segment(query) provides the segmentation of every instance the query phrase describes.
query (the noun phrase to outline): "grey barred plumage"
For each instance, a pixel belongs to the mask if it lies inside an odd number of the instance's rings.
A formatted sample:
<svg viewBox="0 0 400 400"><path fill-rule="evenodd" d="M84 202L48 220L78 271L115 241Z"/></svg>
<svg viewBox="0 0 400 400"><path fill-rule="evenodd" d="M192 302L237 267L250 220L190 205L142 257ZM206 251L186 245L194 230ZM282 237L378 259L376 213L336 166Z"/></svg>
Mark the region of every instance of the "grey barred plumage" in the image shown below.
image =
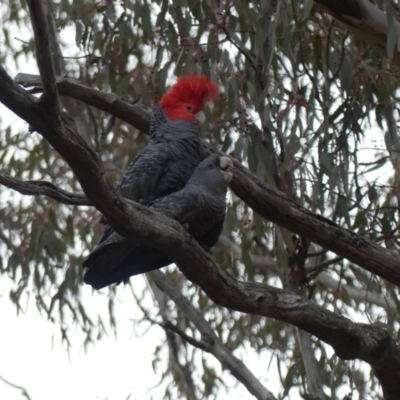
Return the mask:
<svg viewBox="0 0 400 400"><path fill-rule="evenodd" d="M156 199L165 196L182 188L188 180L196 167L200 163L202 150L199 135L199 125L197 121L169 121L160 107L156 107L151 127L151 139L149 143L140 153L129 166L125 173L119 188L120 194L124 197L146 206ZM113 231L109 224L105 221L103 234L99 241L100 245ZM84 261L83 267L91 267L90 258Z"/></svg>
<svg viewBox="0 0 400 400"><path fill-rule="evenodd" d="M201 160L201 142L199 136L199 126L197 121L169 121L160 107L155 108L156 123L152 120L151 139L149 143L137 157L127 170L121 183L119 190L122 196L145 205L158 198L180 189L184 186Z"/></svg>
<svg viewBox="0 0 400 400"><path fill-rule="evenodd" d="M232 163L230 158L213 155L201 162L184 188L167 196L156 200L149 205L150 208L174 219L187 226L188 231L198 240L200 244L208 248L212 247L216 242L222 230L225 217L227 188L232 176ZM163 267L172 262L166 254L156 249L139 244L135 239L124 237L114 232L104 242L99 245L91 255L92 261L96 263L96 269L89 269L85 276L85 281L97 289L122 281L126 281L129 277Z"/></svg>

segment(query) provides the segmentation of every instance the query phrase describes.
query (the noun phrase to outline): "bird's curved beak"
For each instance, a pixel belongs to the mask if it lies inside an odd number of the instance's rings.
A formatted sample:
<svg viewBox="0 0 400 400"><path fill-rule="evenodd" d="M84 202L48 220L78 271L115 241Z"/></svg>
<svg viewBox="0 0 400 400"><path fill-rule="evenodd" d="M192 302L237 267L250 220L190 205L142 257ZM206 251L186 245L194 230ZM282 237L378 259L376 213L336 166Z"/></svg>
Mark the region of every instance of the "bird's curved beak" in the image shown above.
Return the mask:
<svg viewBox="0 0 400 400"><path fill-rule="evenodd" d="M195 116L196 120L201 124L203 124L205 121L205 115L203 111L200 111L195 114Z"/></svg>
<svg viewBox="0 0 400 400"><path fill-rule="evenodd" d="M221 157L220 160L220 167L224 177L224 180L229 184L233 177L233 164L232 160L228 157Z"/></svg>

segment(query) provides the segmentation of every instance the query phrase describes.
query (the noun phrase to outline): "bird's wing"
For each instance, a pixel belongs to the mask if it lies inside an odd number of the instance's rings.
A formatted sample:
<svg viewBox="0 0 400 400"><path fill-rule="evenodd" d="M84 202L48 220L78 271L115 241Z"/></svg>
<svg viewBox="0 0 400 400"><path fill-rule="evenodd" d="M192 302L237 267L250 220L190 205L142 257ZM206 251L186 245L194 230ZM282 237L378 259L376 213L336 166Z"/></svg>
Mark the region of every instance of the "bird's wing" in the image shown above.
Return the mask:
<svg viewBox="0 0 400 400"><path fill-rule="evenodd" d="M214 246L218 240L222 232L224 223L224 218L217 221L217 222L206 234L201 237L197 239L199 243L200 244L205 247L210 248Z"/></svg>
<svg viewBox="0 0 400 400"><path fill-rule="evenodd" d="M167 170L170 159L170 151L168 143L156 142L158 143L151 143L146 147L142 151L129 166L124 176L119 188L120 194L124 197L142 204L147 205L152 201L158 182ZM103 233L99 241L100 244L106 241L114 231L109 224L105 221Z"/></svg>
<svg viewBox="0 0 400 400"><path fill-rule="evenodd" d="M183 189L179 191L158 199L153 202L149 205L150 208L178 221L182 224L189 223L196 215L199 204L199 196L197 191Z"/></svg>
<svg viewBox="0 0 400 400"><path fill-rule="evenodd" d="M83 266L87 268L84 277L84 282L99 290L114 283L127 282L130 277L164 267L172 263L168 255L159 250L142 245L135 244L131 247L128 242L120 242L119 244L115 244L103 247L100 252L94 252L86 259Z"/></svg>
<svg viewBox="0 0 400 400"><path fill-rule="evenodd" d="M130 165L127 170L119 187L119 191L122 196L129 199L146 205L151 201L160 178L166 173L170 159L170 145L166 142L154 142L146 146Z"/></svg>

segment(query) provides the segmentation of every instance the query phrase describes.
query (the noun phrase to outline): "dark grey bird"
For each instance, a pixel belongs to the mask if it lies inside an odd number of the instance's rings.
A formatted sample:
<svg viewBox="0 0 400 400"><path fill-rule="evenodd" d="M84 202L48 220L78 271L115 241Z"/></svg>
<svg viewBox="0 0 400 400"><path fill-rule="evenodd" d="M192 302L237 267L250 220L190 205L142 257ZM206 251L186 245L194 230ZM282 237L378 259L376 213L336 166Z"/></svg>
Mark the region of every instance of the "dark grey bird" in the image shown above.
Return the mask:
<svg viewBox="0 0 400 400"><path fill-rule="evenodd" d="M201 162L183 189L156 200L149 205L150 208L178 221L186 227L189 233L193 235L201 245L208 249L216 243L222 231L226 208L226 194L229 183L232 178L232 161L227 157L220 157L216 155L212 155ZM127 281L129 277L166 266L172 262L168 255L157 249L140 244L134 239L112 232L103 242L99 244L86 260L84 265L87 269L83 280L95 288L100 289L113 283Z"/></svg>
<svg viewBox="0 0 400 400"><path fill-rule="evenodd" d="M203 109L206 103L213 100L218 92L217 86L206 77L197 75L188 75L190 76L179 77L177 82L160 100L159 105L155 107L150 128L150 142L139 154L129 166L119 187L120 194L124 197L144 205L149 205L154 200L179 190L184 186L201 160L202 149L199 134L199 122L204 118ZM105 222L103 235L100 239L99 244L105 241L113 232L111 226ZM86 267L86 260L82 266Z"/></svg>

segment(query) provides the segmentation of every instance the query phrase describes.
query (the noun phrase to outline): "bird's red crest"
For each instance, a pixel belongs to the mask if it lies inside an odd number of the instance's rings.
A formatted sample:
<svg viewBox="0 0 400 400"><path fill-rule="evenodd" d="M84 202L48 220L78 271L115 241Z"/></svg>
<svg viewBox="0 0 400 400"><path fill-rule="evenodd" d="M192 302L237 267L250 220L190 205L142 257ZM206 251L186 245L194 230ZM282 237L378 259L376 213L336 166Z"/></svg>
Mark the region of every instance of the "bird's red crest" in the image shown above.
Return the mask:
<svg viewBox="0 0 400 400"><path fill-rule="evenodd" d="M159 104L163 109L167 116L171 120L179 120L179 119L191 121L195 121L195 114L202 110L207 102L211 101L218 95L218 88L210 79L204 76L197 75L191 74L193 75L179 77L177 83L173 85L169 91L162 97Z"/></svg>

